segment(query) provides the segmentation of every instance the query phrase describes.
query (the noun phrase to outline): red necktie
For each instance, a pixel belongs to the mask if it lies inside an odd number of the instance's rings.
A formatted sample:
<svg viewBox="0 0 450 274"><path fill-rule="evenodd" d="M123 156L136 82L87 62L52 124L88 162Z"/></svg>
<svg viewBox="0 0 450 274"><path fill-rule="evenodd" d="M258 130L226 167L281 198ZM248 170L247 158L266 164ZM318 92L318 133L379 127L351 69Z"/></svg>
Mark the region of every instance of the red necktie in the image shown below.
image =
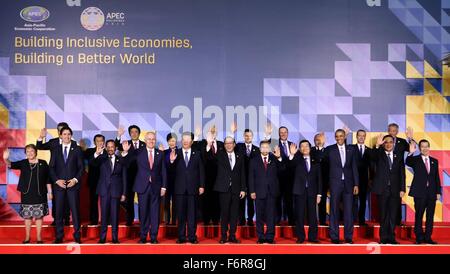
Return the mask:
<svg viewBox="0 0 450 274"><path fill-rule="evenodd" d="M153 157L152 150L150 150L149 155L149 164L151 170L153 166Z"/></svg>
<svg viewBox="0 0 450 274"><path fill-rule="evenodd" d="M214 144L214 141L211 146L211 148L214 155L216 152Z"/></svg>
<svg viewBox="0 0 450 274"><path fill-rule="evenodd" d="M265 171L267 171L267 167L268 165L267 161L267 157L264 157L264 165Z"/></svg>

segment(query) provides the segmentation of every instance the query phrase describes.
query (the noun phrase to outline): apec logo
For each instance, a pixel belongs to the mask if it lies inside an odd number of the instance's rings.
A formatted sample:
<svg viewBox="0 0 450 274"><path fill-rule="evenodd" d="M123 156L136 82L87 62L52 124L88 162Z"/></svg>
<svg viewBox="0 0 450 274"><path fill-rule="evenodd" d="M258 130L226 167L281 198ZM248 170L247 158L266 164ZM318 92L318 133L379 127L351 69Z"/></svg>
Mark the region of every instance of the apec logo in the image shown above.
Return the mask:
<svg viewBox="0 0 450 274"><path fill-rule="evenodd" d="M50 14L49 10L43 7L37 6L32 6L24 8L20 12L20 16L23 20L34 23L40 22L44 21L49 18Z"/></svg>

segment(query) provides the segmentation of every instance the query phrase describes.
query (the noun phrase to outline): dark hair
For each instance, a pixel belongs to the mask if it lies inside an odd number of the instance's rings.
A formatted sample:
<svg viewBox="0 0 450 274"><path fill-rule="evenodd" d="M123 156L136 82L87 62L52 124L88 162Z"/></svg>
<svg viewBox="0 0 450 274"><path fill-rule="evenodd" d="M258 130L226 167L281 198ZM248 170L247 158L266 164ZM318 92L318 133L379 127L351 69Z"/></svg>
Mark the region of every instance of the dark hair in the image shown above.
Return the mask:
<svg viewBox="0 0 450 274"><path fill-rule="evenodd" d="M430 142L428 140L424 139L423 139L419 141L418 147L420 148L420 147L422 143L427 143L429 148L430 146Z"/></svg>
<svg viewBox="0 0 450 274"><path fill-rule="evenodd" d="M392 138L393 141L394 139L394 137L390 135L386 135L383 137L383 141L387 138Z"/></svg>
<svg viewBox="0 0 450 274"><path fill-rule="evenodd" d="M94 144L95 143L95 139L99 137L103 139L103 142L105 140L105 136L100 134L96 134L93 139Z"/></svg>
<svg viewBox="0 0 450 274"><path fill-rule="evenodd" d="M105 147L108 143L112 142L115 146L115 140L111 139L108 139L105 144Z"/></svg>
<svg viewBox="0 0 450 274"><path fill-rule="evenodd" d="M69 130L70 134L73 135L73 132L71 128L69 127L62 127L59 132L59 135L63 135L62 134L65 130Z"/></svg>
<svg viewBox="0 0 450 274"><path fill-rule="evenodd" d="M395 123L391 123L388 125L388 129L390 127L394 127L399 128L399 125Z"/></svg>
<svg viewBox="0 0 450 274"><path fill-rule="evenodd" d="M261 140L260 142L260 146L264 144L266 144L270 145L272 143L268 140Z"/></svg>
<svg viewBox="0 0 450 274"><path fill-rule="evenodd" d="M177 140L177 135L175 133L171 132L172 133L167 134L166 141L168 142L171 138L175 138L173 139Z"/></svg>
<svg viewBox="0 0 450 274"><path fill-rule="evenodd" d="M252 130L247 128L247 129L244 130L244 134L247 133L252 133L253 135L253 131Z"/></svg>
<svg viewBox="0 0 450 274"><path fill-rule="evenodd" d="M338 132L342 132L345 136L346 132L342 129L338 129L335 131L335 136Z"/></svg>
<svg viewBox="0 0 450 274"><path fill-rule="evenodd" d="M192 141L193 139L194 141L194 134L191 132L183 132L182 134L182 138L184 136L190 136Z"/></svg>
<svg viewBox="0 0 450 274"><path fill-rule="evenodd" d="M128 128L128 132L131 136L131 130L133 129L137 129L137 130L139 134L141 133L141 129L136 125L130 125Z"/></svg>
<svg viewBox="0 0 450 274"><path fill-rule="evenodd" d="M358 129L356 135L357 135L361 132L365 133L367 132L363 129Z"/></svg>
<svg viewBox="0 0 450 274"><path fill-rule="evenodd" d="M289 132L288 128L285 126L280 126L278 130L279 131L282 129L287 129L285 130Z"/></svg>
<svg viewBox="0 0 450 274"><path fill-rule="evenodd" d="M308 144L311 149L311 144L308 140L304 139L299 142L299 147L300 147L302 143L308 143Z"/></svg>
<svg viewBox="0 0 450 274"><path fill-rule="evenodd" d="M65 122L61 122L57 124L57 128L68 127L70 126Z"/></svg>
<svg viewBox="0 0 450 274"><path fill-rule="evenodd" d="M29 148L33 149L34 150L36 155L37 155L37 147L33 144L29 144L25 146L24 151L26 154L26 150Z"/></svg>

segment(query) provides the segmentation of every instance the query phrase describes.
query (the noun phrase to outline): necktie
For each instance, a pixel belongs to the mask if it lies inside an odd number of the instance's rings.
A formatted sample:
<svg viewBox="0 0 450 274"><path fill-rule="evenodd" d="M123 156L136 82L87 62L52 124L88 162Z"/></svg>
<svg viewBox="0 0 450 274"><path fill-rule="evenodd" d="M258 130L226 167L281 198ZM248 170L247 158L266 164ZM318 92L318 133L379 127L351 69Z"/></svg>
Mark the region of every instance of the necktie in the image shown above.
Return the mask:
<svg viewBox="0 0 450 274"><path fill-rule="evenodd" d="M138 149L138 142L134 142L134 148L137 149Z"/></svg>
<svg viewBox="0 0 450 274"><path fill-rule="evenodd" d="M430 172L430 168L429 164L428 157L425 158L425 164L428 175ZM429 183L427 179L427 188L429 185Z"/></svg>
<svg viewBox="0 0 450 274"><path fill-rule="evenodd" d="M363 147L364 146L360 145L360 149L359 150L361 158L363 157Z"/></svg>
<svg viewBox="0 0 450 274"><path fill-rule="evenodd" d="M340 149L341 163L343 168L345 165L345 157L344 146L341 146Z"/></svg>
<svg viewBox="0 0 450 274"><path fill-rule="evenodd" d="M267 171L267 165L268 167L267 158L268 157L264 157L264 163L263 161L264 165L265 171Z"/></svg>
<svg viewBox="0 0 450 274"><path fill-rule="evenodd" d="M214 155L216 152L214 144L214 141L211 146L211 148Z"/></svg>
<svg viewBox="0 0 450 274"><path fill-rule="evenodd" d="M233 169L233 163L232 154L229 154L229 160L231 169Z"/></svg>
<svg viewBox="0 0 450 274"><path fill-rule="evenodd" d="M153 155L152 150L150 150L149 155L149 164L151 170L153 166Z"/></svg>
<svg viewBox="0 0 450 274"><path fill-rule="evenodd" d="M246 153L249 158L251 152L250 147L250 146L248 143L247 146Z"/></svg>
<svg viewBox="0 0 450 274"><path fill-rule="evenodd" d="M64 154L63 152L64 159L65 164L67 161L68 155L67 146L65 146L64 149Z"/></svg>
<svg viewBox="0 0 450 274"><path fill-rule="evenodd" d="M393 165L392 160L390 156L392 154L388 153L387 156L388 156L389 168L391 171L392 167L392 163Z"/></svg>
<svg viewBox="0 0 450 274"><path fill-rule="evenodd" d="M286 142L284 142L282 143L284 151L284 152L286 156L289 156L287 148Z"/></svg>
<svg viewBox="0 0 450 274"><path fill-rule="evenodd" d="M110 163L111 173L113 173L114 167L114 161L112 156L109 156L110 160L109 158L110 162L109 160Z"/></svg>
<svg viewBox="0 0 450 274"><path fill-rule="evenodd" d="M188 155L188 151L185 151L185 155L184 159L186 167L188 166L189 160Z"/></svg>
<svg viewBox="0 0 450 274"><path fill-rule="evenodd" d="M305 160L306 169L309 174L310 168L310 167L309 163L308 158L304 158ZM308 180L306 180L306 187L308 187Z"/></svg>

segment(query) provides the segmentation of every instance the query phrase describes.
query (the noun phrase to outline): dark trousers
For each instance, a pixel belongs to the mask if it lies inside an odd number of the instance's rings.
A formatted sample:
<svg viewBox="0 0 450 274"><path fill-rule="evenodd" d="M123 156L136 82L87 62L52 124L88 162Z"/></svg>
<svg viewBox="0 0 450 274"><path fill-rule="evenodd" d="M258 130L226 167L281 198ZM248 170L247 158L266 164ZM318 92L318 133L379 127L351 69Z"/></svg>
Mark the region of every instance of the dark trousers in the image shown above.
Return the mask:
<svg viewBox="0 0 450 274"><path fill-rule="evenodd" d="M175 224L176 222L176 214L175 197L173 193L171 192L166 192L166 194L163 198L164 202L164 208L165 220L166 224Z"/></svg>
<svg viewBox="0 0 450 274"><path fill-rule="evenodd" d="M367 202L367 190L365 187L361 187L360 186L358 195L354 195L353 212L354 216L353 219L358 221L360 224L365 223L366 204Z"/></svg>
<svg viewBox="0 0 450 274"><path fill-rule="evenodd" d="M294 209L296 217L296 233L298 239L304 241L305 239L304 221L305 217L305 211L307 212L309 229L308 230L308 240L317 240L318 226L317 218L316 201L317 197L313 196L309 196L305 194L301 195L294 195Z"/></svg>
<svg viewBox="0 0 450 274"><path fill-rule="evenodd" d="M378 199L380 214L380 241L384 242L391 241L395 240L395 228L397 220L398 209L397 208L400 198L400 194L391 192L390 186L380 195L378 195Z"/></svg>
<svg viewBox="0 0 450 274"><path fill-rule="evenodd" d="M150 233L150 239L156 240L158 233L160 217L160 190L154 189L149 185L144 193L138 193L139 218L140 222L140 239L146 239L148 234Z"/></svg>
<svg viewBox="0 0 450 274"><path fill-rule="evenodd" d="M89 214L89 219L91 223L97 224L99 219L99 214L98 201L99 197L96 192L97 185L95 184L89 186L89 199L90 203Z"/></svg>
<svg viewBox="0 0 450 274"><path fill-rule="evenodd" d="M126 212L126 221L127 225L131 225L134 221L135 218L134 205L135 192L131 189L133 188L128 187L127 191L126 200L123 205L124 205Z"/></svg>
<svg viewBox="0 0 450 274"><path fill-rule="evenodd" d="M257 235L259 240L273 240L275 235L275 225L276 203L277 199L268 194L265 199L256 199L256 229ZM264 224L266 224L267 228L266 232L264 232Z"/></svg>
<svg viewBox="0 0 450 274"><path fill-rule="evenodd" d="M70 211L69 207L68 202L66 199L64 202L64 222L67 224L71 223L70 222ZM52 201L52 204L51 213L56 225L56 201L57 199L55 194ZM57 187L52 184L52 192L55 193L56 188Z"/></svg>
<svg viewBox="0 0 450 274"><path fill-rule="evenodd" d="M324 183L323 187L322 196L320 203L319 202L318 207L319 223L322 225L326 225L326 221L327 213L326 209L327 201L327 196L328 188Z"/></svg>
<svg viewBox="0 0 450 274"><path fill-rule="evenodd" d="M245 195L247 196L243 199L240 199L239 214L239 222L244 225L245 224L246 216L246 208L247 210L247 221L249 222L253 222L253 220L255 212L255 203L253 199L252 200L250 195Z"/></svg>
<svg viewBox="0 0 450 274"><path fill-rule="evenodd" d="M436 202L436 194L432 194L430 190L425 198L414 198L415 217L415 221L414 230L416 236L416 240L420 241L427 240L431 240L432 233L433 227L434 217ZM423 217L426 211L425 233L423 230Z"/></svg>
<svg viewBox="0 0 450 274"><path fill-rule="evenodd" d="M293 182L289 179L284 178L280 182L280 183L285 185L281 188L281 195L277 200L277 210L276 223L279 223L281 220L288 221L289 225L291 225L295 224L295 220L293 200L292 187Z"/></svg>
<svg viewBox="0 0 450 274"><path fill-rule="evenodd" d="M112 240L114 241L118 240L118 230L119 218L120 198L114 198L110 195L100 196L101 214L101 223L100 240L106 241L108 224L110 221L112 230Z"/></svg>
<svg viewBox="0 0 450 274"><path fill-rule="evenodd" d="M78 189L63 189L58 186L55 186L56 190L54 194L56 205L56 217L55 221L56 227L56 239L63 239L64 235L64 219L65 201L67 200L72 215L72 219L74 230L73 236L75 240L81 238L80 227L80 197Z"/></svg>
<svg viewBox="0 0 450 274"><path fill-rule="evenodd" d="M239 209L240 199L239 194L234 194L230 192L225 192L223 193L219 193L220 208L221 216L221 236L223 240L227 239L227 233L229 229L229 239L236 239L236 231L239 213Z"/></svg>
<svg viewBox="0 0 450 274"><path fill-rule="evenodd" d="M205 193L199 198L202 199L201 211L202 209L202 218L205 225L209 225L211 221L213 224L217 224L219 222L220 214L220 209L218 193L212 190L212 187L205 189Z"/></svg>
<svg viewBox="0 0 450 274"><path fill-rule="evenodd" d="M198 196L196 195L180 194L182 195L175 195L177 213L178 223L178 236L179 240L186 240L186 223L187 227L188 238L191 242L197 239L196 235L197 221L196 215L197 213L197 202Z"/></svg>
<svg viewBox="0 0 450 274"><path fill-rule="evenodd" d="M344 221L344 234L345 240L352 240L353 236L353 193L351 192L347 193L344 188L344 181L340 181L335 183L338 184L331 190L330 223L330 236L331 240L339 240L339 217L340 219L339 206L341 201L343 202L344 210L343 209Z"/></svg>

